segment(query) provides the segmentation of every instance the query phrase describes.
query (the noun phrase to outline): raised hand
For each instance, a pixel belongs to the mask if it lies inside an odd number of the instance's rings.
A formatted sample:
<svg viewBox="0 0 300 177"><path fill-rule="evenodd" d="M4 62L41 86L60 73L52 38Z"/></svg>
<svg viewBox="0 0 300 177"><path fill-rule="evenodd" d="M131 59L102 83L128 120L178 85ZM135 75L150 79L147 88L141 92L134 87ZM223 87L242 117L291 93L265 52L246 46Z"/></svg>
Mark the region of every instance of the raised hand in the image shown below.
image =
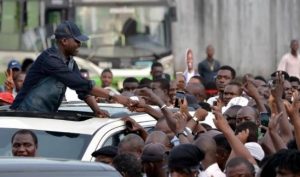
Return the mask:
<svg viewBox="0 0 300 177"><path fill-rule="evenodd" d="M279 121L278 121L281 117L282 119L283 112L280 112L280 113L276 115L277 114L272 114L271 119L270 117L268 127L269 131L276 131L278 126Z"/></svg>
<svg viewBox="0 0 300 177"><path fill-rule="evenodd" d="M245 129L247 130L243 130L237 134L238 139L244 144L246 143L249 136L249 129Z"/></svg>
<svg viewBox="0 0 300 177"><path fill-rule="evenodd" d="M271 92L272 96L276 99L282 99L283 94L284 90L284 76L281 71L277 72L276 73L276 77L274 86L271 90Z"/></svg>
<svg viewBox="0 0 300 177"><path fill-rule="evenodd" d="M289 116L292 123L294 123L296 121L300 121L300 116L299 112L300 106L300 95L298 91L295 91L293 94L293 99L292 104L285 104L285 106L287 113Z"/></svg>
<svg viewBox="0 0 300 177"><path fill-rule="evenodd" d="M214 123L217 128L218 129L223 132L230 130L232 131L227 121L223 116L221 112L219 111L214 110L213 113L215 115L215 119L213 119Z"/></svg>
<svg viewBox="0 0 300 177"><path fill-rule="evenodd" d="M176 132L174 133L179 133L183 132L185 127L186 127L187 121L187 116L184 114L180 112L176 112L178 113L173 114L173 117L176 121Z"/></svg>
<svg viewBox="0 0 300 177"><path fill-rule="evenodd" d="M4 86L5 86L5 90L8 92L12 93L14 88L15 88L14 82L13 79L13 73L12 69L9 69L9 70L5 72L6 78Z"/></svg>
<svg viewBox="0 0 300 177"><path fill-rule="evenodd" d="M209 113L205 110L201 108L198 108L195 113L194 115L198 120L199 121L204 121L206 117L208 114Z"/></svg>
<svg viewBox="0 0 300 177"><path fill-rule="evenodd" d="M252 98L254 98L259 97L259 93L258 90L255 85L253 79L246 75L245 78L245 83L243 85L243 89L247 94L249 96Z"/></svg>

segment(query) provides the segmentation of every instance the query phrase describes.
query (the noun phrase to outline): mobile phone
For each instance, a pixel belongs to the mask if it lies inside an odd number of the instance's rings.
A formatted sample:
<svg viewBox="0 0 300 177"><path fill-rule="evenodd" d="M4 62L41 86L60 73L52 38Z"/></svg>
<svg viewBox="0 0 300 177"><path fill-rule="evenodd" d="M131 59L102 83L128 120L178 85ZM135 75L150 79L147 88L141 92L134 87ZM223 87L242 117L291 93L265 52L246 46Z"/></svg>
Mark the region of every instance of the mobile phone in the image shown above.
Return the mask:
<svg viewBox="0 0 300 177"><path fill-rule="evenodd" d="M179 102L180 100L183 104L183 100L185 99L185 92L179 91L177 91L175 97L175 105L173 106L177 107L181 107L179 106Z"/></svg>
<svg viewBox="0 0 300 177"><path fill-rule="evenodd" d="M263 113L260 113L260 119L261 125L266 126L264 127L268 127L269 121L270 118L269 113L265 112L261 112Z"/></svg>

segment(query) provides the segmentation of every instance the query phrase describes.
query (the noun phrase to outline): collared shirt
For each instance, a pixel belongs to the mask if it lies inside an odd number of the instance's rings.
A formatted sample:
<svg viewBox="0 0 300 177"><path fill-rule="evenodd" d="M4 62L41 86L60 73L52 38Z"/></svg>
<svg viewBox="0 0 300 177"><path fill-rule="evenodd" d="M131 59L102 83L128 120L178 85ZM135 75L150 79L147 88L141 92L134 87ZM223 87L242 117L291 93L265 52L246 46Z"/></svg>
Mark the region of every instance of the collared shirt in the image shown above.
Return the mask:
<svg viewBox="0 0 300 177"><path fill-rule="evenodd" d="M186 86L187 84L192 77L196 75L200 75L194 71L196 70L192 70L192 72L189 72L188 69L186 69L183 74L185 78L185 80Z"/></svg>
<svg viewBox="0 0 300 177"><path fill-rule="evenodd" d="M277 70L279 70L286 71L290 76L294 76L300 79L300 57L298 53L297 57L296 57L290 53L288 53L284 55L279 63Z"/></svg>
<svg viewBox="0 0 300 177"><path fill-rule="evenodd" d="M17 95L13 104L11 108L16 110L24 98L25 100L27 95L35 85L37 85L41 80L50 76L53 77L68 87L76 91L80 99L85 99L91 90L93 86L92 81L87 80L81 77L77 64L74 61L74 66L72 71L69 69L65 59L60 53L59 49L55 47L51 47L42 52L38 57L31 67L27 74L22 88Z"/></svg>
<svg viewBox="0 0 300 177"><path fill-rule="evenodd" d="M211 165L203 172L205 173L207 177L225 177L226 175L222 172L217 163L215 163Z"/></svg>

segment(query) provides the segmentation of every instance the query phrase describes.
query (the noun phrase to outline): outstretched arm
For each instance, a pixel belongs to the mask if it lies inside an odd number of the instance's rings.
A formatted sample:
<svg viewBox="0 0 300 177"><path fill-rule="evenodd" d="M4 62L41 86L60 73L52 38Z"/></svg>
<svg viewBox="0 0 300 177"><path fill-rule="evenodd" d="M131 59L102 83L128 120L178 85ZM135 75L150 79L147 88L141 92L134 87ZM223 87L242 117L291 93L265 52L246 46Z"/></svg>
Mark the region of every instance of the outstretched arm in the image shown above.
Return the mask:
<svg viewBox="0 0 300 177"><path fill-rule="evenodd" d="M215 124L218 129L223 132L224 135L228 141L232 149L232 154L235 154L230 156L230 158L233 158L235 156L239 156L243 157L253 164L256 164L256 162L248 150L244 145L239 139L240 138L236 137L233 131L230 127L227 121L219 111L214 111L215 118L214 121ZM229 158L228 161L230 160Z"/></svg>
<svg viewBox="0 0 300 177"><path fill-rule="evenodd" d="M101 118L102 117L109 117L109 115L107 111L103 110L100 109L96 101L94 96L88 95L84 101L88 104L91 109L92 109L96 116Z"/></svg>

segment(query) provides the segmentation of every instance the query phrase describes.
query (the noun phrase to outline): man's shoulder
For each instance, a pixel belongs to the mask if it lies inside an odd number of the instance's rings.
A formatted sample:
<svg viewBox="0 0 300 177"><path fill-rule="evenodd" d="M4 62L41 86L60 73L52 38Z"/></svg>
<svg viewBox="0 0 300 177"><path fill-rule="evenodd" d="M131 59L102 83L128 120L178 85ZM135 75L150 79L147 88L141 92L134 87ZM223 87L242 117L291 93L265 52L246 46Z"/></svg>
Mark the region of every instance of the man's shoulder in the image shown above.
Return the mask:
<svg viewBox="0 0 300 177"><path fill-rule="evenodd" d="M204 59L200 61L198 65L201 66L206 66L207 65L207 61L208 60Z"/></svg>
<svg viewBox="0 0 300 177"><path fill-rule="evenodd" d="M283 55L281 59L282 60L289 60L287 59L291 58L292 54L291 56L291 53L287 53Z"/></svg>
<svg viewBox="0 0 300 177"><path fill-rule="evenodd" d="M61 58L60 55L60 54L59 50L55 47L52 47L45 49L38 57L37 59L47 58L51 57L52 58Z"/></svg>

